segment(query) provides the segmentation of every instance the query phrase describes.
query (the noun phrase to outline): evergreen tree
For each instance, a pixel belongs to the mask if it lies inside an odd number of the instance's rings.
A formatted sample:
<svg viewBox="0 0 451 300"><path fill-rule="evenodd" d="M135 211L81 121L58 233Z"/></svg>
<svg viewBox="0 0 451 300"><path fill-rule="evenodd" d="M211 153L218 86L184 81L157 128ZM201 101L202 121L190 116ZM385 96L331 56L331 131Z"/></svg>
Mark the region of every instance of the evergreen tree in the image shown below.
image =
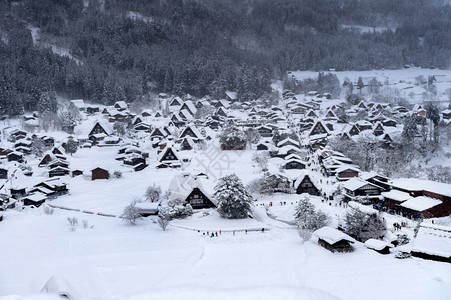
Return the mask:
<svg viewBox="0 0 451 300"><path fill-rule="evenodd" d="M314 231L325 226L327 226L331 219L324 213L320 211L316 211L314 205L309 201L308 197L304 197L299 201L297 207L296 205L294 217L297 223L301 230L305 230Z"/></svg>
<svg viewBox="0 0 451 300"><path fill-rule="evenodd" d="M361 95L362 91L362 90L364 86L363 80L361 76L358 77L357 86Z"/></svg>
<svg viewBox="0 0 451 300"><path fill-rule="evenodd" d="M77 152L78 148L78 143L71 137L70 136L66 143L64 148L66 152L67 153L68 153L72 156L73 154Z"/></svg>
<svg viewBox="0 0 451 300"><path fill-rule="evenodd" d="M44 153L45 149L45 145L41 138L34 138L31 147L31 153L33 154L37 157L41 157Z"/></svg>
<svg viewBox="0 0 451 300"><path fill-rule="evenodd" d="M438 128L440 120L440 111L438 107L433 103L431 102L427 102L425 106L426 114L426 118L430 119L433 124L433 132L434 142L436 145L438 144L439 132Z"/></svg>
<svg viewBox="0 0 451 300"><path fill-rule="evenodd" d="M247 141L246 135L240 130L234 126L230 126L227 128L221 133L220 138L220 145L222 150L244 150L246 149Z"/></svg>
<svg viewBox="0 0 451 300"><path fill-rule="evenodd" d="M234 219L247 218L251 212L251 208L253 200L252 196L247 192L240 179L234 174L220 178L218 183L215 187L215 192L213 197L217 204L217 209L222 218Z"/></svg>
<svg viewBox="0 0 451 300"><path fill-rule="evenodd" d="M385 221L380 214L376 213L367 214L363 212L358 208L350 207L350 211L347 212L345 218L345 232L359 241L364 242L369 239L373 238L378 239L384 236L386 232L386 225Z"/></svg>
<svg viewBox="0 0 451 300"><path fill-rule="evenodd" d="M416 120L416 116L414 115L409 115L405 120L405 121L402 133L402 138L409 144L413 143L414 138L418 133L417 123Z"/></svg>
<svg viewBox="0 0 451 300"><path fill-rule="evenodd" d="M55 92L42 92L39 97L39 100L37 104L37 109L41 114L46 112L55 113L57 112L57 105L56 96Z"/></svg>

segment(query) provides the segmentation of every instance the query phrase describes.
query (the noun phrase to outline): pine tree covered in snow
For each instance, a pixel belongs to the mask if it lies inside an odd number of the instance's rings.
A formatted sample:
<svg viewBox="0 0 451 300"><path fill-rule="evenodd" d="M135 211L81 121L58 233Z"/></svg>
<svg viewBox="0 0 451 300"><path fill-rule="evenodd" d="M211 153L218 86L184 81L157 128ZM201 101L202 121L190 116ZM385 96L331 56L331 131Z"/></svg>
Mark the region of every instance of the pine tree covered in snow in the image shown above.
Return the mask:
<svg viewBox="0 0 451 300"><path fill-rule="evenodd" d="M386 232L386 224L384 219L377 213L367 214L359 209L357 208L350 207L351 211L348 211L345 217L345 232L356 239L362 242L372 238L376 239L380 238L384 236Z"/></svg>
<svg viewBox="0 0 451 300"><path fill-rule="evenodd" d="M51 112L55 113L57 110L57 106L56 93L54 92L44 92L40 94L39 99L37 105L37 110L41 113L47 112Z"/></svg>
<svg viewBox="0 0 451 300"><path fill-rule="evenodd" d="M327 226L330 221L328 216L324 213L320 211L316 211L314 206L307 197L303 197L299 202L295 210L294 216L297 223L302 230L309 230L313 231L325 226Z"/></svg>
<svg viewBox="0 0 451 300"><path fill-rule="evenodd" d="M237 128L232 126L227 128L221 133L220 138L220 145L222 150L244 150L246 149L247 141L246 135L240 130Z"/></svg>
<svg viewBox="0 0 451 300"><path fill-rule="evenodd" d="M77 152L78 148L78 145L76 141L71 137L67 140L67 141L65 145L64 144L64 148L66 152L67 153L69 153L72 157L72 154Z"/></svg>
<svg viewBox="0 0 451 300"><path fill-rule="evenodd" d="M418 133L418 131L416 119L415 115L411 115L405 119L405 121L402 133L402 138L409 144L413 142L414 138Z"/></svg>
<svg viewBox="0 0 451 300"><path fill-rule="evenodd" d="M241 181L234 173L230 175L226 176L219 179L219 183L215 187L215 192L213 196L217 204L219 214L225 218L231 219L235 219L246 218L251 211L251 207L253 199L251 195L247 191L243 185Z"/></svg>

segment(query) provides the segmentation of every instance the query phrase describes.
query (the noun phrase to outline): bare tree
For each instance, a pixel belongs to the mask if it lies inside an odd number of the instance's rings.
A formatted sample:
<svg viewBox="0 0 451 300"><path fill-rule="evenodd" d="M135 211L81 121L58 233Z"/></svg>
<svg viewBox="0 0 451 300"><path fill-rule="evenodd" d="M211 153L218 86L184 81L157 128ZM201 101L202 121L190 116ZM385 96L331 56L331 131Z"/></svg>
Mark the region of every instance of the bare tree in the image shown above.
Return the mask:
<svg viewBox="0 0 451 300"><path fill-rule="evenodd" d="M150 201L151 202L156 202L160 199L161 193L161 187L154 184L153 185L148 187L145 194L146 199Z"/></svg>
<svg viewBox="0 0 451 300"><path fill-rule="evenodd" d="M137 209L136 204L134 201L129 204L129 205L125 207L120 217L125 221L128 223L132 225L136 225L138 221L142 219L142 217L139 212L138 207Z"/></svg>
<svg viewBox="0 0 451 300"><path fill-rule="evenodd" d="M163 230L163 231L167 231L166 230L169 225L170 221L166 219L159 216L157 220L158 224Z"/></svg>
<svg viewBox="0 0 451 300"><path fill-rule="evenodd" d="M252 160L258 164L262 171L262 172L266 172L268 169L268 162L270 157L268 153L266 152L256 152L253 157Z"/></svg>

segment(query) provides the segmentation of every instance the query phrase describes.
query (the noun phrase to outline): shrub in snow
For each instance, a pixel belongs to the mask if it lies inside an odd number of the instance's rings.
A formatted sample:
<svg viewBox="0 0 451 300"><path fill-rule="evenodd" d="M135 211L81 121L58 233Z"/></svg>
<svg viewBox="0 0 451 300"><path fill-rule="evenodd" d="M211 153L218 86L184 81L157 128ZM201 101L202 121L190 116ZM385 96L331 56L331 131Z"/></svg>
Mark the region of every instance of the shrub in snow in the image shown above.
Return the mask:
<svg viewBox="0 0 451 300"><path fill-rule="evenodd" d="M88 221L86 220L82 220L82 225L83 229L94 228L94 225L90 226L89 225Z"/></svg>
<svg viewBox="0 0 451 300"><path fill-rule="evenodd" d="M297 223L301 230L307 230L312 232L323 227L329 225L330 219L326 214L321 211L316 211L314 205L309 201L308 197L303 197L298 203L296 207L294 217Z"/></svg>
<svg viewBox="0 0 451 300"><path fill-rule="evenodd" d="M218 183L215 187L215 192L213 196L217 204L218 209L217 210L221 217L232 219L246 218L251 212L251 207L253 199L251 195L247 191L244 187L240 179L234 174L232 174L219 179Z"/></svg>
<svg viewBox="0 0 451 300"><path fill-rule="evenodd" d="M405 245L409 243L410 241L410 240L406 234L400 234L398 235L397 236L397 240L398 246Z"/></svg>
<svg viewBox="0 0 451 300"><path fill-rule="evenodd" d="M345 218L345 232L359 241L364 242L371 238L378 239L384 236L387 230L386 228L386 224L381 215L377 213L367 214L363 212L357 208L350 207L350 211L347 212Z"/></svg>
<svg viewBox="0 0 451 300"><path fill-rule="evenodd" d="M170 222L170 221L159 216L157 220L158 224L163 230L164 231L166 231L167 228Z"/></svg>
<svg viewBox="0 0 451 300"><path fill-rule="evenodd" d="M43 208L44 213L47 215L52 215L54 213L54 209L51 207L47 205L44 205Z"/></svg>
<svg viewBox="0 0 451 300"><path fill-rule="evenodd" d="M122 172L117 170L116 169L113 173L113 176L118 179L121 178L122 178Z"/></svg>
<svg viewBox="0 0 451 300"><path fill-rule="evenodd" d="M364 205L368 205L372 204L372 203L368 196L360 196L356 198L356 202L357 202Z"/></svg>
<svg viewBox="0 0 451 300"><path fill-rule="evenodd" d="M173 200L170 207L169 205L164 207L160 207L158 216L161 218L169 221L175 219L183 219L192 215L193 213L193 209L191 205L186 203L185 207L183 204L179 204L171 205L175 203Z"/></svg>
<svg viewBox="0 0 451 300"><path fill-rule="evenodd" d="M312 233L312 231L310 230L300 229L299 232L299 236L302 238L303 242L310 240Z"/></svg>
<svg viewBox="0 0 451 300"><path fill-rule="evenodd" d="M395 253L395 258L402 259L410 258L411 256L411 254L407 252L399 251Z"/></svg>
<svg viewBox="0 0 451 300"><path fill-rule="evenodd" d="M137 222L142 219L142 217L139 212L139 210L136 206L136 204L134 201L124 208L124 209L120 217L125 221L130 224L132 225L136 225Z"/></svg>
<svg viewBox="0 0 451 300"><path fill-rule="evenodd" d="M157 202L160 198L161 193L161 189L160 187L153 184L153 185L148 187L145 194L146 199L151 202Z"/></svg>
<svg viewBox="0 0 451 300"><path fill-rule="evenodd" d="M265 152L258 152L254 153L252 160L258 164L262 171L262 172L266 172L268 169L268 161L270 157L269 153Z"/></svg>
<svg viewBox="0 0 451 300"><path fill-rule="evenodd" d="M78 219L74 217L67 217L67 220L69 224L70 228L71 231L75 231L75 228L78 224Z"/></svg>
<svg viewBox="0 0 451 300"><path fill-rule="evenodd" d="M222 150L245 150L246 148L247 141L246 136L242 131L235 127L232 126L227 128L221 133L220 138L220 145Z"/></svg>

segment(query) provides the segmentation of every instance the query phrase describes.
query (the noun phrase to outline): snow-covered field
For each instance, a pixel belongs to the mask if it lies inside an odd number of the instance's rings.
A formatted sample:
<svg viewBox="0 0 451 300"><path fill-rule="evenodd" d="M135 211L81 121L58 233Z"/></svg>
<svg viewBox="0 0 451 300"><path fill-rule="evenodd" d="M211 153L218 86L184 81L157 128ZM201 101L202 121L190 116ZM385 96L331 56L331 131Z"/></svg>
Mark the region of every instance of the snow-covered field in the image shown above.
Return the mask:
<svg viewBox="0 0 451 300"><path fill-rule="evenodd" d="M185 299L211 297L221 299L251 299L264 294L263 299L329 299L381 299L447 299L451 293L451 271L448 264L416 259L397 260L391 255L383 256L358 244L354 252L349 254L334 254L318 246L313 239L303 244L296 231L283 223L281 228L253 220L236 221L237 228L248 228L259 224L271 229L264 231L248 231L224 232L213 238L202 235L209 226L216 227L219 220L217 216L200 217L196 213L192 218L206 219L202 222L186 220L163 231L148 218L137 226L130 226L118 219L58 210L52 215L46 215L39 209L20 213L13 211L7 213L0 227L2 242L0 253L0 296L19 294L26 295L38 293L50 277L56 274L67 279L83 298L110 299L114 297L135 295L131 299ZM81 225L74 231L69 230L67 216L87 221L94 228L83 229ZM201 231L176 228L184 222ZM222 221L225 229L235 221Z"/></svg>

